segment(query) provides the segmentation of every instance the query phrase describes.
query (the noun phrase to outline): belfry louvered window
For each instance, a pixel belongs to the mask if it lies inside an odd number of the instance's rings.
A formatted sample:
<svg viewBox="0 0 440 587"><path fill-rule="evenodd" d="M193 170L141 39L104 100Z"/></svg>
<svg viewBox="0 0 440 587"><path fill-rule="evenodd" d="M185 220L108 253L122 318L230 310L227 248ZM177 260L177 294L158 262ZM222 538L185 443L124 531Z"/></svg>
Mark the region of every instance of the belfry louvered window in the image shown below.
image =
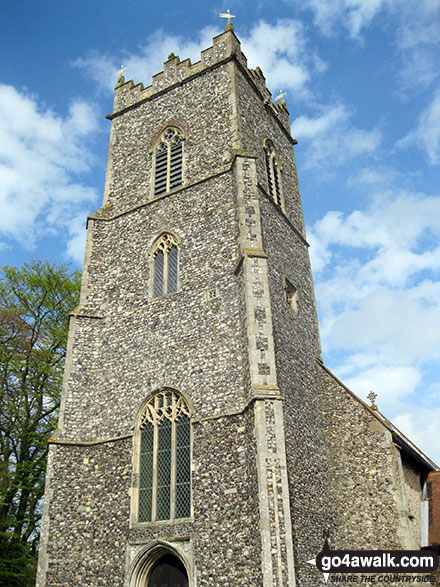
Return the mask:
<svg viewBox="0 0 440 587"><path fill-rule="evenodd" d="M140 453L138 522L169 520L189 517L191 513L191 431L190 410L183 397L173 390L166 389L155 394L145 406L140 419Z"/></svg>
<svg viewBox="0 0 440 587"><path fill-rule="evenodd" d="M282 201L281 198L281 182L280 169L274 147L271 141L266 141L265 148L265 153L266 169L268 182L269 194L277 205L281 206Z"/></svg>
<svg viewBox="0 0 440 587"><path fill-rule="evenodd" d="M157 297L177 291L178 287L178 247L175 239L171 234L167 233L161 236L154 249L153 254L153 297Z"/></svg>
<svg viewBox="0 0 440 587"><path fill-rule="evenodd" d="M183 172L182 168L183 162L183 135L175 128L169 128L163 134L160 142L155 151L154 195L160 195L182 185L183 179Z"/></svg>

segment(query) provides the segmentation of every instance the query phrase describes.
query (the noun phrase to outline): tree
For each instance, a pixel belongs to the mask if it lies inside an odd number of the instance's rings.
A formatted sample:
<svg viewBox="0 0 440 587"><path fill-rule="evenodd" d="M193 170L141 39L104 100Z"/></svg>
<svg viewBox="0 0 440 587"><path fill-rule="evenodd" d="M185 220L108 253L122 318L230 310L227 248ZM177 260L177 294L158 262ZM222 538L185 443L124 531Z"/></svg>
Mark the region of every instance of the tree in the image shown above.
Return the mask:
<svg viewBox="0 0 440 587"><path fill-rule="evenodd" d="M47 442L56 427L67 340L68 316L79 301L80 277L79 272L69 272L68 266L35 260L20 268L4 266L0 268L0 545L0 585L30 585L37 551L48 446Z"/></svg>

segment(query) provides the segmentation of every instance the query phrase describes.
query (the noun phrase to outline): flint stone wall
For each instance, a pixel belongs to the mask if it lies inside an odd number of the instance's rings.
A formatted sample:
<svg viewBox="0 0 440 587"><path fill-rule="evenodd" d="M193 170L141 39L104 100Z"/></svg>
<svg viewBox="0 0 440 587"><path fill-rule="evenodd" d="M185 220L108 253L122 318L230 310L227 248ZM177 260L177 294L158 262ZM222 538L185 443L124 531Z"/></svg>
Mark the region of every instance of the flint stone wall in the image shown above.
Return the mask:
<svg viewBox="0 0 440 587"><path fill-rule="evenodd" d="M75 446L57 445L50 447L54 454L50 532L47 554L49 561L46 584L53 586L121 587L125 582L134 553L152 541L161 539L180 549L182 541L188 541L196 563L195 570L199 586L236 585L261 585L260 547L258 528L258 492L256 484L252 410L246 410L245 414L193 423L194 446L192 479L194 512L193 520L129 525L132 476L132 439L92 446Z"/></svg>
<svg viewBox="0 0 440 587"><path fill-rule="evenodd" d="M137 411L149 393L163 386L175 387L189 397L197 417L201 418L224 412L242 409L246 402L248 387L246 341L239 335L243 328L242 303L238 289L239 281L234 272L238 256L236 223L231 176L224 176L175 194L111 221L93 220L93 246L88 272L88 297L85 304L87 313L99 315L102 319L77 318L78 323L65 405L63 438L77 440L126 434L131 431ZM166 230L172 231L179 239L179 291L159 298L151 299L151 247L156 237ZM216 290L216 298L209 299L208 292Z"/></svg>
<svg viewBox="0 0 440 587"><path fill-rule="evenodd" d="M390 431L375 417L374 412L353 395L328 371L321 367L323 392L325 397L323 405L328 458L330 471L330 483L329 490L336 522L334 541L338 548L355 549L385 549L392 550L419 548L418 528L411 518L418 517L419 501L414 497L417 489L416 473L413 465L405 464L405 474L399 449L394 445Z"/></svg>

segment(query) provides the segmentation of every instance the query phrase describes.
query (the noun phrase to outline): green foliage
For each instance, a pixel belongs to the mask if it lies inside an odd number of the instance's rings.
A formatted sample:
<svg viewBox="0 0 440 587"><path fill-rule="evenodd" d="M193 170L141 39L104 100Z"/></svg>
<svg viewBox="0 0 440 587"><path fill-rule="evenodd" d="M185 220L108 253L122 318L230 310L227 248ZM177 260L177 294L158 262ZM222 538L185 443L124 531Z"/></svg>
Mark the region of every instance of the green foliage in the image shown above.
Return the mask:
<svg viewBox="0 0 440 587"><path fill-rule="evenodd" d="M0 543L1 547L0 574L0 585L27 585L30 563L35 558L38 542L47 453L47 440L56 428L67 339L68 315L79 302L80 277L77 272L71 273L66 266L36 260L20 268L4 266L0 268Z"/></svg>
<svg viewBox="0 0 440 587"><path fill-rule="evenodd" d="M0 587L32 587L35 583L35 557L30 554L29 545L11 540L11 537L6 533L0 533Z"/></svg>

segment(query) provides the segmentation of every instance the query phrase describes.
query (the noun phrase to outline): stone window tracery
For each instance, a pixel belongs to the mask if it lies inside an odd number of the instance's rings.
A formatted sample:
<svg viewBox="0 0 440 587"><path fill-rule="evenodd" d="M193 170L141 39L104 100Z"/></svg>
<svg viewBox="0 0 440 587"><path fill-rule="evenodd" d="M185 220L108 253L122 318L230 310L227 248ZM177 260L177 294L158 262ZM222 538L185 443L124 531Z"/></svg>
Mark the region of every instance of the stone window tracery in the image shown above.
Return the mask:
<svg viewBox="0 0 440 587"><path fill-rule="evenodd" d="M173 390L165 389L155 394L146 405L142 412L139 425L140 434L139 493L138 522L147 522L185 518L191 516L191 433L190 410L183 397Z"/></svg>
<svg viewBox="0 0 440 587"><path fill-rule="evenodd" d="M178 248L176 240L170 233L166 233L161 236L154 249L153 254L153 297L158 297L168 293L176 292L178 288Z"/></svg>
<svg viewBox="0 0 440 587"><path fill-rule="evenodd" d="M282 205L281 192L281 180L280 167L273 143L269 140L266 140L264 149L265 153L266 170L268 182L269 193L276 204L280 206Z"/></svg>
<svg viewBox="0 0 440 587"><path fill-rule="evenodd" d="M182 185L183 181L183 150L184 138L182 134L178 129L173 127L165 130L155 151L154 162L154 195L158 196Z"/></svg>

